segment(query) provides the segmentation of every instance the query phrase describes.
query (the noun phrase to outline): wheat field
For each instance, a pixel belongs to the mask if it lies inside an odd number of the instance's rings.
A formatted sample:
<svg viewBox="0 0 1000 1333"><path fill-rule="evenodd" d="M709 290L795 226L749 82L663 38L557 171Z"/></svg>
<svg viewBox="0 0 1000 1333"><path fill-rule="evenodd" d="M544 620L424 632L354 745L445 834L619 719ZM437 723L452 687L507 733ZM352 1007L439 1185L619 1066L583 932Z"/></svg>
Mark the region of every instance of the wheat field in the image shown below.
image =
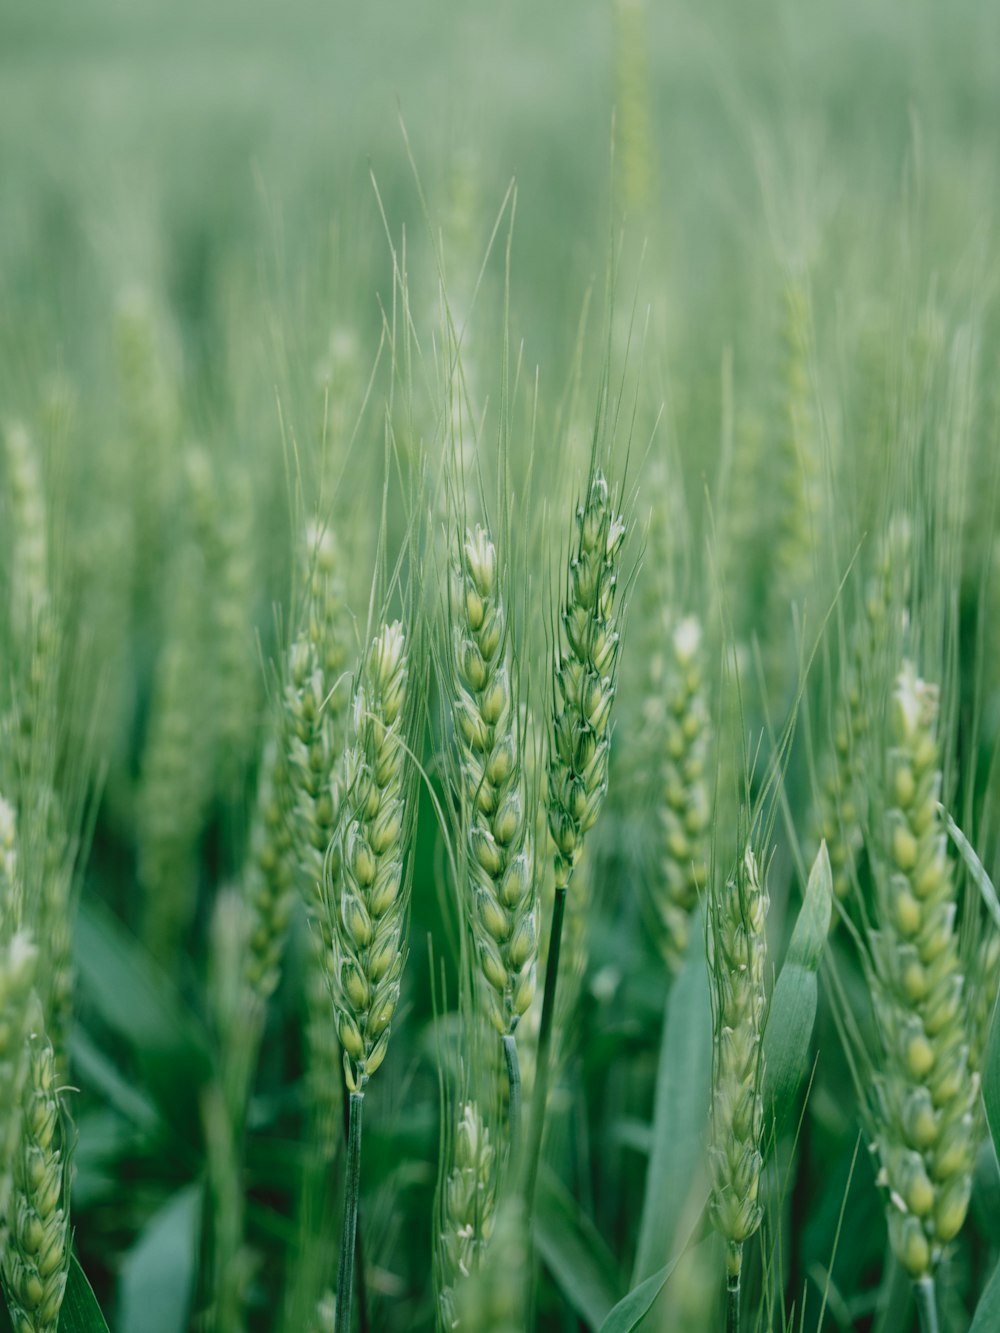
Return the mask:
<svg viewBox="0 0 1000 1333"><path fill-rule="evenodd" d="M789 1333L995 1333L1000 1323L1000 612L999 10L979 3L668 0L429 4L54 2L0 13L0 1326L18 1333L318 1333L389 1330Z"/></svg>

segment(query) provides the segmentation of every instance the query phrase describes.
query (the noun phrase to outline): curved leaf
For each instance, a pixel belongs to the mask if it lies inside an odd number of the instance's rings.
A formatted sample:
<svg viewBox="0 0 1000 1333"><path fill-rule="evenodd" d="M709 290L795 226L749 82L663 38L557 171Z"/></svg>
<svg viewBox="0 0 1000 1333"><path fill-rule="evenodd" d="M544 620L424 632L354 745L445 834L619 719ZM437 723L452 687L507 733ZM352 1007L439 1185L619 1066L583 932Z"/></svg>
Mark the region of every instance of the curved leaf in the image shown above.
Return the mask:
<svg viewBox="0 0 1000 1333"><path fill-rule="evenodd" d="M684 964L667 998L655 1097L652 1143L633 1280L639 1281L658 1271L662 1260L671 1254L677 1227L689 1198L702 1155L702 1143L709 1117L712 1039L709 981L701 913L692 920L690 939Z"/></svg>
<svg viewBox="0 0 1000 1333"><path fill-rule="evenodd" d="M994 1333L1000 1326L1000 1264L997 1265L978 1303L968 1333Z"/></svg>
<svg viewBox="0 0 1000 1333"><path fill-rule="evenodd" d="M613 1308L600 1328L599 1333L630 1333L640 1325L652 1309L673 1273L690 1248L689 1243L666 1265L637 1286Z"/></svg>
<svg viewBox="0 0 1000 1333"><path fill-rule="evenodd" d="M600 1235L553 1173L543 1169L539 1178L534 1221L534 1237L539 1254L575 1311L592 1330L599 1329L617 1300L621 1287L618 1281L614 1261Z"/></svg>
<svg viewBox="0 0 1000 1333"><path fill-rule="evenodd" d="M139 1238L125 1257L120 1273L118 1325L122 1333L182 1333L188 1327L189 1309L194 1287L202 1203L201 1184L191 1184L178 1191L150 1218Z"/></svg>
<svg viewBox="0 0 1000 1333"><path fill-rule="evenodd" d="M163 974L139 941L107 909L86 900L79 909L74 935L75 961L82 995L107 1027L128 1043L164 1122L180 1133L196 1133L200 1124L199 1089L212 1072L208 1039L198 1018L187 1008L170 980Z"/></svg>
<svg viewBox="0 0 1000 1333"><path fill-rule="evenodd" d="M796 1096L809 1067L809 1050L816 1014L818 994L817 970L828 938L832 908L832 875L825 841L821 846L810 873L804 899L772 997L763 1039L765 1065L763 1094L765 1106L772 1108L776 1135L794 1104Z"/></svg>
<svg viewBox="0 0 1000 1333"><path fill-rule="evenodd" d="M89 1282L75 1256L72 1255L59 1323L60 1333L108 1333L108 1327Z"/></svg>

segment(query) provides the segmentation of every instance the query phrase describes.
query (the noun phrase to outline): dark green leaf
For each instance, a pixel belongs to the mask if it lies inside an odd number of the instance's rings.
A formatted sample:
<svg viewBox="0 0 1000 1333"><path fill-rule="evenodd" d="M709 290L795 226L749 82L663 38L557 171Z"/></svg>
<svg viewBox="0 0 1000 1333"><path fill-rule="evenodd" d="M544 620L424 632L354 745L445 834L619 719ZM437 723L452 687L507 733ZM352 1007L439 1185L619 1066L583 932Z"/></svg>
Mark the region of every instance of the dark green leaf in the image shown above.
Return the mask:
<svg viewBox="0 0 1000 1333"><path fill-rule="evenodd" d="M128 1043L166 1122L181 1134L199 1124L198 1093L211 1071L206 1034L194 1015L184 1006L180 996L136 938L110 913L93 903L83 903L78 915L75 934L75 958L82 994L106 1026Z"/></svg>
<svg viewBox="0 0 1000 1333"><path fill-rule="evenodd" d="M112 1063L79 1026L73 1033L70 1051L75 1076L88 1090L99 1094L135 1127L147 1132L153 1132L161 1123L155 1104L141 1091L119 1073Z"/></svg>
<svg viewBox="0 0 1000 1333"><path fill-rule="evenodd" d="M615 1262L595 1228L552 1172L543 1170L538 1183L534 1222L536 1246L543 1260L576 1313L594 1330L599 1329L618 1299L620 1289Z"/></svg>

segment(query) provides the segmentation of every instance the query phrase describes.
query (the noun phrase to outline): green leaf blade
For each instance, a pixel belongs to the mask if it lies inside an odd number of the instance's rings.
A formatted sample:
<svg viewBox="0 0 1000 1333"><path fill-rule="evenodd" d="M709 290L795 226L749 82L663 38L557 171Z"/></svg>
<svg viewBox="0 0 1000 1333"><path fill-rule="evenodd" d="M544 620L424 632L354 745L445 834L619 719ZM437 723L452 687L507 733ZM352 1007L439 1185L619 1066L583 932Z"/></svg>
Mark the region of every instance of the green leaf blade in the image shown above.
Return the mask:
<svg viewBox="0 0 1000 1333"><path fill-rule="evenodd" d="M637 1282L653 1275L671 1254L678 1225L691 1200L708 1120L710 1100L712 1042L710 989L701 913L692 920L690 941L684 964L667 998L654 1105L653 1137L633 1280Z"/></svg>
<svg viewBox="0 0 1000 1333"><path fill-rule="evenodd" d="M832 875L825 843L821 847L810 873L804 899L772 997L763 1039L764 1059L764 1104L773 1110L775 1133L779 1132L795 1102L796 1096L809 1068L809 1054L818 1003L818 969L828 936L832 910Z"/></svg>
<svg viewBox="0 0 1000 1333"><path fill-rule="evenodd" d="M621 1289L614 1260L602 1239L554 1174L543 1169L539 1179L534 1222L534 1237L539 1254L575 1311L592 1331L600 1328L619 1299Z"/></svg>
<svg viewBox="0 0 1000 1333"><path fill-rule="evenodd" d="M60 1333L109 1333L108 1327L89 1282L75 1256L72 1255L59 1323Z"/></svg>
<svg viewBox="0 0 1000 1333"><path fill-rule="evenodd" d="M119 1282L119 1333L182 1333L187 1328L195 1282L203 1193L201 1185L194 1183L179 1190L150 1218L138 1239L124 1259Z"/></svg>

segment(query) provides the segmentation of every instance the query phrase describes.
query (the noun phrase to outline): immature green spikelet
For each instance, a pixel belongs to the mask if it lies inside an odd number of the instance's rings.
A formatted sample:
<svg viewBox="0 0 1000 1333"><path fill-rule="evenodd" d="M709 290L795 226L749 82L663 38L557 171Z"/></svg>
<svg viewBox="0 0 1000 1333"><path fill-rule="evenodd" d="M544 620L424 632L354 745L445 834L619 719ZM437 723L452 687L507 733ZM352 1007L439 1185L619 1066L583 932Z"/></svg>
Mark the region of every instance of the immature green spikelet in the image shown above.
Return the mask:
<svg viewBox="0 0 1000 1333"><path fill-rule="evenodd" d="M597 471L585 502L577 508L577 543L570 564L566 603L561 615L563 644L556 650L554 717L549 759L549 824L555 846L556 888L566 889L587 833L596 822L607 788L611 712L615 694L620 639L615 613L619 558L626 528L621 516L614 512L605 476Z"/></svg>
<svg viewBox="0 0 1000 1333"><path fill-rule="evenodd" d="M346 606L333 533L318 523L311 525L307 535L307 592L304 627L290 648L287 684L284 693L293 847L306 904L326 944L330 948L329 919L323 905L322 885L325 873L336 877L339 848L334 840L341 800L341 780L338 771L342 752L344 713L349 691L345 671L347 657Z"/></svg>
<svg viewBox="0 0 1000 1333"><path fill-rule="evenodd" d="M29 1053L27 1041L30 1024L32 987L36 977L38 953L27 932L19 931L0 945L0 1227L8 1225L10 1197L17 1148L21 1138L22 1096L29 1072ZM3 1252L3 1235L0 1231L0 1253Z"/></svg>
<svg viewBox="0 0 1000 1333"><path fill-rule="evenodd" d="M335 843L341 880L339 895L329 868L324 887L333 946L333 992L347 1084L352 1092L361 1092L384 1059L390 1035L390 1024L398 1001L406 948L404 936L408 902L404 871L405 804L408 767L405 730L408 669L404 631L399 621L382 628L371 644L353 706L355 741L348 759L346 794Z"/></svg>
<svg viewBox="0 0 1000 1333"><path fill-rule="evenodd" d="M344 675L347 651L346 609L332 534L317 523L307 530L305 546L305 608L303 625L284 658L279 705L273 711L260 769L245 884L252 919L245 975L251 991L265 1002L276 988L298 881L322 936L326 918L320 908L324 858L335 828L340 799L338 775L347 690Z"/></svg>
<svg viewBox="0 0 1000 1333"><path fill-rule="evenodd" d="M463 1326L456 1307L456 1292L462 1281L479 1268L482 1255L493 1232L494 1222L496 1179L495 1155L488 1130L475 1103L466 1102L453 1141L453 1164L446 1180L441 1201L441 1228L438 1240L438 1266L439 1314L444 1329L455 1329Z"/></svg>
<svg viewBox="0 0 1000 1333"><path fill-rule="evenodd" d="M743 1243L756 1232L764 1212L758 1198L762 1162L763 1106L761 1092L764 1070L762 1039L767 1004L765 988L767 891L752 849L748 845L733 875L710 899L709 963L714 1025L712 1121L710 1159L712 1182L710 1209L714 1224L727 1243L729 1280L739 1278Z"/></svg>
<svg viewBox="0 0 1000 1333"><path fill-rule="evenodd" d="M498 1208L491 1236L480 1257L479 1265L459 1285L455 1293L455 1306L459 1327L481 1333L523 1333L527 1325L526 1295L528 1287L529 1258L526 1238L528 1230L520 1197L514 1192Z"/></svg>
<svg viewBox="0 0 1000 1333"><path fill-rule="evenodd" d="M255 573L253 496L246 471L232 466L220 480L225 500L215 507L208 546L212 606L211 648L215 659L213 684L219 789L225 796L239 796L254 739L254 730L246 721L255 715L258 705L258 667L254 649L253 610Z"/></svg>
<svg viewBox="0 0 1000 1333"><path fill-rule="evenodd" d="M479 525L467 535L460 553L453 607L454 624L453 665L455 690L454 719L461 755L462 805L467 824L467 848L472 897L470 916L492 1022L502 1035L512 1033L532 1001L537 943L536 910L518 722L510 678L510 656L494 544Z"/></svg>
<svg viewBox="0 0 1000 1333"><path fill-rule="evenodd" d="M659 808L661 839L660 872L653 887L653 903L659 928L658 940L665 962L672 971L678 970L687 950L691 915L706 884L710 814L707 762L711 728L701 649L702 632L698 619L690 615L676 623L669 633L666 664L658 698L658 732L662 739L662 798Z"/></svg>
<svg viewBox="0 0 1000 1333"><path fill-rule="evenodd" d="M911 533L908 519L896 516L878 547L875 567L865 587L864 607L853 630L845 676L837 696L831 744L824 756L813 819L813 842L816 848L825 839L830 857L834 894L844 901L855 881L856 865L865 841L863 831L867 805L863 768L864 745L872 726L871 695L873 662L891 628L890 617L901 616L907 587Z"/></svg>
<svg viewBox="0 0 1000 1333"><path fill-rule="evenodd" d="M198 848L214 786L215 754L212 695L214 666L207 641L211 628L210 604L204 591L207 569L205 538L206 512L214 505L208 462L202 450L190 449L184 459L183 484L184 507L179 538L169 557L162 643L155 668L148 726L142 757L137 809L139 840L138 870L145 896L144 934L148 948L163 962L169 964L181 946L195 914L199 871Z"/></svg>
<svg viewBox="0 0 1000 1333"><path fill-rule="evenodd" d="M616 87L619 117L618 137L622 159L621 176L622 204L628 214L640 214L649 205L652 183L653 165L649 63L649 41L644 0L615 0L614 15L617 42Z"/></svg>
<svg viewBox="0 0 1000 1333"><path fill-rule="evenodd" d="M771 703L783 707L796 664L792 635L792 608L811 596L816 577L815 557L819 547L819 525L822 508L820 440L810 362L813 338L808 288L803 281L792 281L785 288L782 336L781 419L768 467L771 482L771 525L765 537L774 564L767 581L768 631L764 644L765 676Z"/></svg>
<svg viewBox="0 0 1000 1333"><path fill-rule="evenodd" d="M48 514L38 452L26 428L20 424L12 424L4 431L5 463L4 478L10 522L10 613L15 633L24 644L29 642L40 614L47 602L49 585Z"/></svg>
<svg viewBox="0 0 1000 1333"><path fill-rule="evenodd" d="M52 723L56 712L61 643L58 620L52 607L50 550L48 536L49 513L40 455L34 437L19 423L5 429L0 484L0 522L4 529L8 560L5 616L11 635L6 673L15 690L8 714L1 720L5 734L0 759L0 773L18 804L22 804L24 793L14 794L29 784L47 785L51 780Z"/></svg>
<svg viewBox="0 0 1000 1333"><path fill-rule="evenodd" d="M295 882L292 860L292 839L289 827L289 772L284 733L281 724L285 715L279 713L275 730L279 733L269 740L262 755L255 808L250 833L250 852L244 875L244 889L249 907L250 925L243 967L245 982L250 992L264 1005L276 989L280 976L280 967L294 904Z"/></svg>
<svg viewBox="0 0 1000 1333"><path fill-rule="evenodd" d="M68 1210L64 1198L67 1178L61 1104L56 1085L56 1064L52 1048L42 1030L30 1036L30 1073L25 1085L22 1133L14 1164L14 1187L9 1209L10 1233L3 1264L4 1286L15 1333L56 1333L71 1256Z"/></svg>
<svg viewBox="0 0 1000 1333"><path fill-rule="evenodd" d="M127 459L129 475L125 494L132 508L132 575L136 609L144 618L150 615L151 593L161 577L169 527L166 501L172 490L180 427L178 391L164 323L148 293L136 290L125 293L116 313L115 342L122 447L118 450Z"/></svg>
<svg viewBox="0 0 1000 1333"><path fill-rule="evenodd" d="M971 1022L955 924L956 888L940 809L941 775L935 724L938 706L936 689L917 677L912 663L905 663L897 678L889 716L886 804L883 826L883 873L879 879L878 928L871 940L875 1008L882 1045L882 1066L875 1079L872 1115L886 1201L890 1239L900 1263L914 1280L930 1275L966 1217L977 1142L973 1130L980 1076L970 1065Z"/></svg>

